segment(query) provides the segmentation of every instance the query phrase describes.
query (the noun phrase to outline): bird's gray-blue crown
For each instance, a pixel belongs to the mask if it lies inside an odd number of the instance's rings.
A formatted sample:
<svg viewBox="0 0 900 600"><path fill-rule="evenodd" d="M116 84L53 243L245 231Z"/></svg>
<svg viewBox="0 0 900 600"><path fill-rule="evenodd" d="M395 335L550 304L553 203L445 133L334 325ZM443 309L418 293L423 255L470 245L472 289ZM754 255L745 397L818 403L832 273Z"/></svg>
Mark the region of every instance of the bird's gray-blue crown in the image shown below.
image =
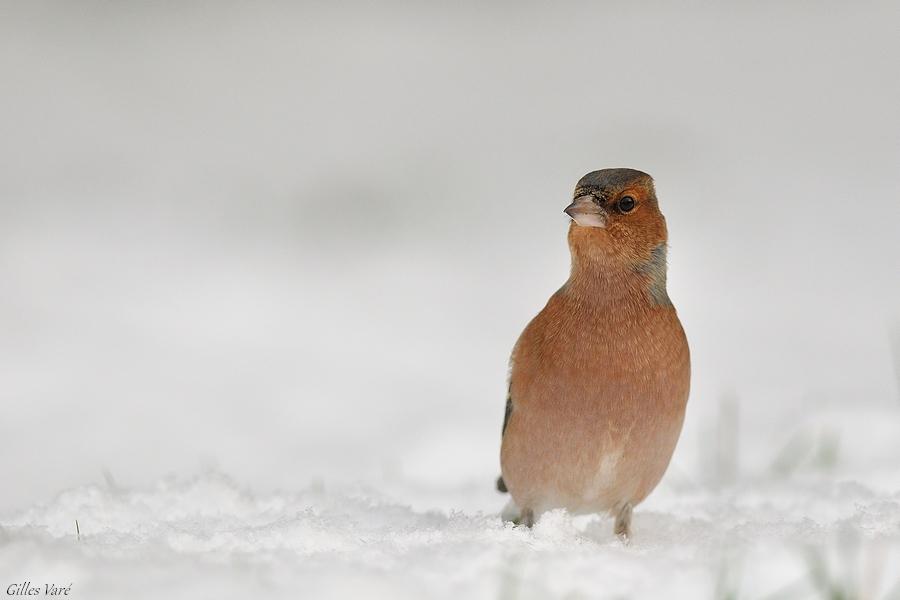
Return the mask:
<svg viewBox="0 0 900 600"><path fill-rule="evenodd" d="M652 185L652 179L650 175L638 170L627 168L612 168L608 169L603 169L591 172L582 177L578 182L576 186L576 196L578 191L599 190L604 190L609 191L621 189L634 184Z"/></svg>

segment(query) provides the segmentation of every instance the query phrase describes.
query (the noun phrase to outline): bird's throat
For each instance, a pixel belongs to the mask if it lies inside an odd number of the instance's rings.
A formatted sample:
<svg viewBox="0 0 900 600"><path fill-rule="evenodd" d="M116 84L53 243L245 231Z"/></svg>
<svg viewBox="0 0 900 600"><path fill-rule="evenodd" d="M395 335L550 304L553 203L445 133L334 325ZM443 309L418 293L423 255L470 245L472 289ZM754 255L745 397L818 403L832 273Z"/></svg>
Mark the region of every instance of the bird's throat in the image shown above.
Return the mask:
<svg viewBox="0 0 900 600"><path fill-rule="evenodd" d="M610 256L597 253L583 254L573 249L571 275L565 286L566 292L591 302L628 302L647 303L653 306L671 306L666 286L667 270L665 242L654 248L647 259L635 262L618 260Z"/></svg>

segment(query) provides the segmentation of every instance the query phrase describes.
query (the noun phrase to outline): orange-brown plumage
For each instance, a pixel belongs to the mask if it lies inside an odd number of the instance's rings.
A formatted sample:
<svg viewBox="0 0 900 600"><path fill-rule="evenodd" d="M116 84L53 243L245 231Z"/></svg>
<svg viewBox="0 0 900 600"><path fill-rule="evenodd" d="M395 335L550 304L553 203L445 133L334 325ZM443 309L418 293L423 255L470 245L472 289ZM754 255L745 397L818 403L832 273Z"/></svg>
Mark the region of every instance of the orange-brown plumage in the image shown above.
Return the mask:
<svg viewBox="0 0 900 600"><path fill-rule="evenodd" d="M569 279L525 329L514 348L511 360L510 393L501 451L502 478L527 523L541 511L562 507L574 512L611 512L617 515L616 533L628 537L631 508L646 498L666 470L682 427L690 380L689 351L682 327L665 289L667 227L658 206L651 177L641 172L628 169L607 169L586 175L576 187L575 200L566 211L573 218L568 237L573 263Z"/></svg>

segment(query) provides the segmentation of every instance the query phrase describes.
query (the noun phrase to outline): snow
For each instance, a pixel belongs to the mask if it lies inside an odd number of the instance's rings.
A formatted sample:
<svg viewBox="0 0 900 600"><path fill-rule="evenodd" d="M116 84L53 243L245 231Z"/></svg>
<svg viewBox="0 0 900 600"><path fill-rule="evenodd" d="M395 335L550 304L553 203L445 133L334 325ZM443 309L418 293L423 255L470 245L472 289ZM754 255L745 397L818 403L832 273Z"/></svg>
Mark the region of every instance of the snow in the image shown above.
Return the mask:
<svg viewBox="0 0 900 600"><path fill-rule="evenodd" d="M344 484L316 481L295 490L256 492L215 470L188 477L167 477L146 488L123 488L108 473L105 482L68 489L47 502L5 514L0 521L0 556L5 584L16 582L71 584L75 598L155 598L293 596L313 598L636 598L821 597L892 598L900 589L900 503L895 466L900 428L895 410L856 420L835 418L837 435L848 441L866 432L868 423L893 419L893 439L884 438L880 454L871 450L858 461L841 453L827 466L799 451L790 471L774 469L741 477L741 483L726 485L692 481L673 469L651 498L635 512L634 537L627 546L612 535L612 520L605 515L572 517L563 511L546 512L531 531L502 522L497 514L506 497L492 490L489 482L449 476L450 485L386 473L369 482Z"/></svg>
<svg viewBox="0 0 900 600"><path fill-rule="evenodd" d="M900 495L880 496L859 484L756 485L719 492L660 493L652 508L638 512L634 540L627 547L612 537L610 519L595 517L572 518L561 511L545 514L532 531L504 524L492 513L413 509L401 501L371 488L316 485L292 493L252 494L221 474L209 473L187 480L165 480L146 490L111 489L93 485L66 491L51 502L5 518L0 556L6 580L72 583L77 597L238 597L256 593L326 598L357 594L362 597L457 598L637 597L682 598L711 597L718 584L755 598L782 589L795 589L789 597L817 597L809 571L816 557L825 561L833 585L883 593L900 568ZM76 538L73 516L79 520L81 538Z"/></svg>

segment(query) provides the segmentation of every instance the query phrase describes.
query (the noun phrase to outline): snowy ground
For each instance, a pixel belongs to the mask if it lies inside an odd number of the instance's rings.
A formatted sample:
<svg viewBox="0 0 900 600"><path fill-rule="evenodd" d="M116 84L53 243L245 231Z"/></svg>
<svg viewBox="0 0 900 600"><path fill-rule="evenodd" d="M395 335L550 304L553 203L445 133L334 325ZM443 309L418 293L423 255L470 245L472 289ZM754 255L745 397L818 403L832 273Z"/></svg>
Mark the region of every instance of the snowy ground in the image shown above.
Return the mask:
<svg viewBox="0 0 900 600"><path fill-rule="evenodd" d="M108 473L104 483L77 487L28 509L10 512L0 520L0 561L5 585L19 582L72 584L74 598L290 597L317 598L869 598L900 599L900 474L896 467L900 429L897 410L820 419L783 447L761 452L774 461L763 474L742 476L740 483L697 483L674 468L656 493L636 513L634 540L626 547L612 536L609 517L572 517L561 511L545 514L532 531L502 523L496 514L504 499L484 481L426 484L388 473L367 484L335 484L322 480L292 491L257 493L215 471L188 478L169 477L143 489L121 488ZM854 457L841 450L841 444L867 441L869 452Z"/></svg>
<svg viewBox="0 0 900 600"><path fill-rule="evenodd" d="M572 518L562 513L547 513L532 531L502 525L495 514L475 511L414 510L402 498L369 488L317 485L292 493L252 494L218 473L182 481L165 480L143 491L87 486L65 492L52 501L5 519L0 550L5 585L14 582L71 584L75 598L148 597L235 597L259 596L327 598L896 598L900 593L900 495L879 495L856 483L757 484L715 492L701 490L661 494L639 514L633 543L627 548L610 536L611 521L600 518ZM73 516L78 516L82 539L76 539Z"/></svg>

